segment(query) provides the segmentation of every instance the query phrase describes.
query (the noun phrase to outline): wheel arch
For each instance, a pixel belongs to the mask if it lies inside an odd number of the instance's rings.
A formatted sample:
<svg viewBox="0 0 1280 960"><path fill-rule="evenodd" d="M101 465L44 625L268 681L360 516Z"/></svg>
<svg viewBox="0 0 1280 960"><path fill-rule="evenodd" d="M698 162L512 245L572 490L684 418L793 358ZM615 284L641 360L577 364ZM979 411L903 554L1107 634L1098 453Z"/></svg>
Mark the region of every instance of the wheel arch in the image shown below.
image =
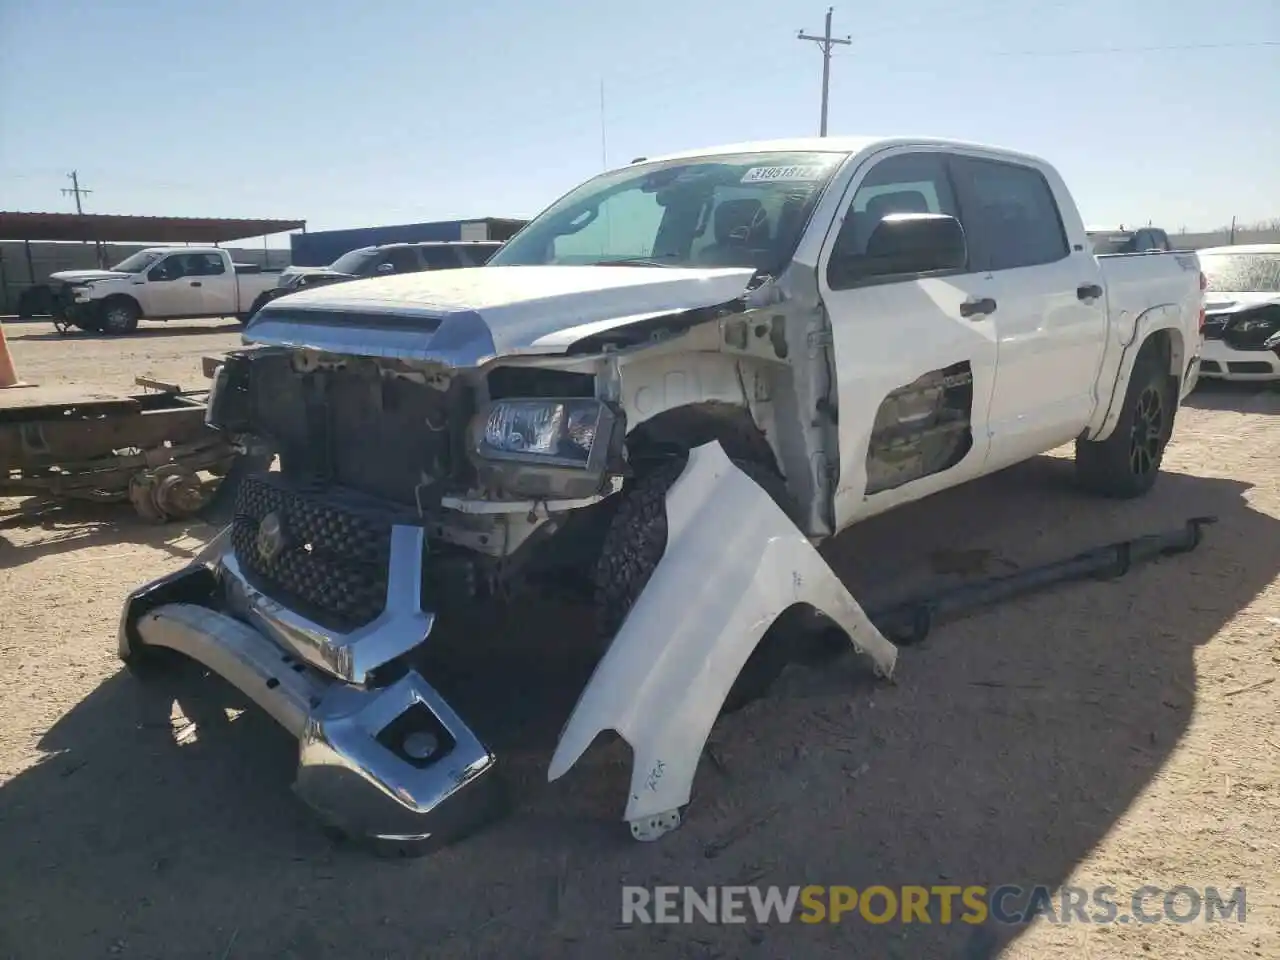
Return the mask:
<svg viewBox="0 0 1280 960"><path fill-rule="evenodd" d="M130 305L134 310L138 319L144 318L145 313L140 302L132 295L128 293L116 292L105 297L98 301L98 307L99 311L104 311L109 308L112 304L124 303Z"/></svg>
<svg viewBox="0 0 1280 960"><path fill-rule="evenodd" d="M686 455L694 449L710 442L718 442L730 459L745 460L767 466L780 473L778 459L765 433L759 426L747 406L719 400L701 400L667 408L629 428L626 440L628 455L634 459L665 458L675 454Z"/></svg>
<svg viewBox="0 0 1280 960"><path fill-rule="evenodd" d="M1175 400L1179 396L1186 358L1186 345L1181 326L1182 310L1175 304L1163 304L1147 310L1135 322L1133 340L1120 351L1115 377L1111 382L1110 395L1105 397L1100 392L1098 408L1082 439L1095 442L1104 441L1111 435L1120 419L1129 382L1140 358L1155 352L1173 382L1173 393Z"/></svg>

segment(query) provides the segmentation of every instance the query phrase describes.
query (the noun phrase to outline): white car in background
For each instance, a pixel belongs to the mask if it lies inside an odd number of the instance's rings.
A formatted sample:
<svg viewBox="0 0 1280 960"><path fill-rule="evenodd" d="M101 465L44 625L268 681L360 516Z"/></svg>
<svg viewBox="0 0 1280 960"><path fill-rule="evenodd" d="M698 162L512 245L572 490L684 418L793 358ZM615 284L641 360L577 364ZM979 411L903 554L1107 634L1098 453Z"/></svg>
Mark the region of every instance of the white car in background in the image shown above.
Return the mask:
<svg viewBox="0 0 1280 960"><path fill-rule="evenodd" d="M1280 244L1252 244L1201 249L1198 254L1206 280L1204 339L1200 369L1201 376L1236 381L1263 381L1280 379Z"/></svg>

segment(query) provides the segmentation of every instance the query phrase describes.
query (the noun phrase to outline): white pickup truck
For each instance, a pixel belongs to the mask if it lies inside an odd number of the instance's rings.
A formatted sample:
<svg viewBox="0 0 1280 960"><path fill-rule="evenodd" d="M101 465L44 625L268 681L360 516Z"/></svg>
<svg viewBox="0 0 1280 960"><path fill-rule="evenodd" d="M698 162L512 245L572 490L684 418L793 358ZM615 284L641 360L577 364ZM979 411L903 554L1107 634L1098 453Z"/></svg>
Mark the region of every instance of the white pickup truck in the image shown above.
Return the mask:
<svg viewBox="0 0 1280 960"><path fill-rule="evenodd" d="M275 287L281 271L264 271L255 265L235 264L226 250L216 247L150 247L136 252L109 270L68 271L54 274L49 279L55 295L55 321L62 326L75 326L87 330L116 334L133 332L141 319L158 320L205 317L246 317L259 294Z"/></svg>
<svg viewBox="0 0 1280 960"><path fill-rule="evenodd" d="M941 140L828 138L734 145L641 161L596 177L549 206L483 267L360 280L294 294L265 305L246 326L248 344L218 367L207 416L257 455L278 454L280 467L242 480L232 522L194 563L133 592L121 613L119 654L139 667L176 650L229 679L300 740L296 793L341 830L402 851L421 849L475 826L497 808L495 755L433 685L424 647L438 648L479 605L515 597L523 584L581 587L594 607L600 659L560 737L548 776L564 775L601 731L615 731L632 746L633 768L624 817L636 839L653 839L678 825L707 736L718 715L763 692L791 654L797 626L835 628L888 675L897 654L813 548L816 543L868 517L1074 441L1081 483L1104 496L1132 498L1152 488L1200 350L1203 280L1195 254L1093 255L1075 204L1053 166L1023 153Z"/></svg>

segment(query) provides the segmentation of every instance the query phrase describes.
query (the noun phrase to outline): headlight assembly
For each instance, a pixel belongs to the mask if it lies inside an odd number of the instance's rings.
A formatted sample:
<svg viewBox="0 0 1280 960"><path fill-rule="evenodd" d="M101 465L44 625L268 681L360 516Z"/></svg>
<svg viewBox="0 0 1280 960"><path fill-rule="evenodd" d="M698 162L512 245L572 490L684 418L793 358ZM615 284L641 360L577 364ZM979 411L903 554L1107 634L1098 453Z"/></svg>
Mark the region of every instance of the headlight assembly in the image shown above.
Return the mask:
<svg viewBox="0 0 1280 960"><path fill-rule="evenodd" d="M470 452L483 481L509 493L527 497L569 499L592 495L601 489L610 460L621 452L622 421L607 404L597 399L571 398L563 399L507 399L496 401L480 411L471 427Z"/></svg>
<svg viewBox="0 0 1280 960"><path fill-rule="evenodd" d="M1239 320L1232 324L1234 330L1241 333L1253 333L1265 331L1269 333L1280 324L1277 319L1267 317L1265 318L1250 318Z"/></svg>

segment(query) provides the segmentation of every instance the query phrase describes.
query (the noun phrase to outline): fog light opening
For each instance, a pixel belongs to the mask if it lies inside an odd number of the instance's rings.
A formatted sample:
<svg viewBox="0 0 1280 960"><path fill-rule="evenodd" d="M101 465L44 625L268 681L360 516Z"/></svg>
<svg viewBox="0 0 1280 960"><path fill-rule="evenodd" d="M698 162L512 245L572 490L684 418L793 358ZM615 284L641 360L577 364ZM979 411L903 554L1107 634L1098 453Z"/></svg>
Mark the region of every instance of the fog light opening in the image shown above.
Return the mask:
<svg viewBox="0 0 1280 960"><path fill-rule="evenodd" d="M429 759L439 749L439 741L433 732L426 730L420 730L409 733L402 741L401 749L410 759L419 760Z"/></svg>
<svg viewBox="0 0 1280 960"><path fill-rule="evenodd" d="M450 753L456 744L448 732L432 712L423 703L415 703L380 731L376 738L381 745L401 759L415 767L422 768L430 765Z"/></svg>

